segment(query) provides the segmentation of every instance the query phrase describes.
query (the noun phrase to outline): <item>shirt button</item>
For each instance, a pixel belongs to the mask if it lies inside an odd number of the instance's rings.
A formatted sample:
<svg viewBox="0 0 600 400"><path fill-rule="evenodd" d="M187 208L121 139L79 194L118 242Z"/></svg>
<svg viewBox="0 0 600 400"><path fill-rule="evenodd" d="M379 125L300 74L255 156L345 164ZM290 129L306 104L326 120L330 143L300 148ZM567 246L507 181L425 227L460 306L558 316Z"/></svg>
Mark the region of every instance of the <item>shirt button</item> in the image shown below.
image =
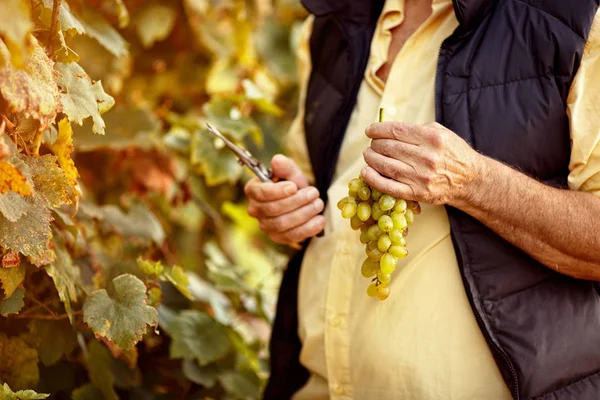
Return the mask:
<svg viewBox="0 0 600 400"><path fill-rule="evenodd" d="M334 393L339 396L341 396L345 393L342 385L336 385L335 390L334 388Z"/></svg>
<svg viewBox="0 0 600 400"><path fill-rule="evenodd" d="M331 325L334 327L339 327L341 324L341 319L340 317L336 315L331 320Z"/></svg>
<svg viewBox="0 0 600 400"><path fill-rule="evenodd" d="M397 111L395 107L392 107L390 106L385 108L385 112L386 116L391 116L391 117L395 116Z"/></svg>

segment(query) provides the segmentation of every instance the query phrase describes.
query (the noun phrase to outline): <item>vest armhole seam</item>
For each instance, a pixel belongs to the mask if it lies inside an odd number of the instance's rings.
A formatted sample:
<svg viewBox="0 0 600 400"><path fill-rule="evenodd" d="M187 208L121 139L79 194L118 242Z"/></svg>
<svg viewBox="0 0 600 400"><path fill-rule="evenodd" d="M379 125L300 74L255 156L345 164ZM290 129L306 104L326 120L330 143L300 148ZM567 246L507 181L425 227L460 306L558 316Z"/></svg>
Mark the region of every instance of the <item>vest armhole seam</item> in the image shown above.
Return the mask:
<svg viewBox="0 0 600 400"><path fill-rule="evenodd" d="M513 0L515 1L522 4L526 6L534 9L558 21L565 26L570 30L581 40L582 40L585 44L586 40L581 34L574 30L574 28L558 17L534 5L528 3L523 0Z"/></svg>

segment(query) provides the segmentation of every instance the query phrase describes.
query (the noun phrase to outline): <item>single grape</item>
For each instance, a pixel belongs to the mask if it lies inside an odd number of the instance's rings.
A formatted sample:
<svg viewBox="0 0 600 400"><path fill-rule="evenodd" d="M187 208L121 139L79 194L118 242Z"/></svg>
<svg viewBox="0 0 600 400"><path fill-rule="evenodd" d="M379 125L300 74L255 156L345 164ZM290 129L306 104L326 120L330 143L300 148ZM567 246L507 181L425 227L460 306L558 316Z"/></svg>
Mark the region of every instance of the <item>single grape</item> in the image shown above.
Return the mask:
<svg viewBox="0 0 600 400"><path fill-rule="evenodd" d="M390 232L394 227L393 221L391 217L387 215L382 215L378 221L378 227L384 232Z"/></svg>
<svg viewBox="0 0 600 400"><path fill-rule="evenodd" d="M403 213L393 212L391 216L393 223L393 228L396 229L401 230L405 229L408 225L405 215Z"/></svg>
<svg viewBox="0 0 600 400"><path fill-rule="evenodd" d="M406 258L408 255L408 251L406 247L402 245L398 244L395 244L390 246L388 250L389 254L390 254L397 258Z"/></svg>
<svg viewBox="0 0 600 400"><path fill-rule="evenodd" d="M377 240L372 240L374 241L369 241L367 244L366 249L367 255L368 253L368 252L372 250L377 249Z"/></svg>
<svg viewBox="0 0 600 400"><path fill-rule="evenodd" d="M356 215L357 210L357 206L355 203L347 202L343 207L342 211L342 215L344 219L349 219Z"/></svg>
<svg viewBox="0 0 600 400"><path fill-rule="evenodd" d="M384 255L390 255L382 252L377 248L374 249L367 252L367 257L374 261L380 261Z"/></svg>
<svg viewBox="0 0 600 400"><path fill-rule="evenodd" d="M363 223L358 216L359 215L355 215L350 219L351 227L353 230L357 230L360 229L363 224Z"/></svg>
<svg viewBox="0 0 600 400"><path fill-rule="evenodd" d="M366 186L366 184L362 179L358 178L351 179L348 185L349 191L356 192L357 192L362 188Z"/></svg>
<svg viewBox="0 0 600 400"><path fill-rule="evenodd" d="M405 238L408 234L408 228L405 228L402 232L402 233Z"/></svg>
<svg viewBox="0 0 600 400"><path fill-rule="evenodd" d="M366 259L365 259L361 267L361 272L362 276L366 278L370 278L376 275L379 269L379 264L378 262L368 258Z"/></svg>
<svg viewBox="0 0 600 400"><path fill-rule="evenodd" d="M421 212L421 207L419 203L414 201L409 201L408 204L408 208L412 210L414 215L419 215Z"/></svg>
<svg viewBox="0 0 600 400"><path fill-rule="evenodd" d="M403 235L402 230L396 229L394 229L388 233L392 243L404 246L406 245L406 240Z"/></svg>
<svg viewBox="0 0 600 400"><path fill-rule="evenodd" d="M377 277L380 282L385 285L387 285L391 280L391 274L384 274L380 269L377 273Z"/></svg>
<svg viewBox="0 0 600 400"><path fill-rule="evenodd" d="M344 205L348 202L348 197L345 197L340 200L339 200L337 204L337 208L340 210L342 210Z"/></svg>
<svg viewBox="0 0 600 400"><path fill-rule="evenodd" d="M372 217L375 221L379 220L379 219L385 212L381 210L381 208L378 202L374 202L372 206L372 214L371 212Z"/></svg>
<svg viewBox="0 0 600 400"><path fill-rule="evenodd" d="M374 188L371 188L371 196L374 201L379 201L380 197L381 199L382 194L381 192Z"/></svg>
<svg viewBox="0 0 600 400"><path fill-rule="evenodd" d="M383 194L379 200L380 208L381 206L382 211L387 211L392 209L395 205L396 199L392 196L387 194Z"/></svg>
<svg viewBox="0 0 600 400"><path fill-rule="evenodd" d="M358 196L361 200L366 201L371 197L371 190L366 185L358 190Z"/></svg>
<svg viewBox="0 0 600 400"><path fill-rule="evenodd" d="M366 202L362 202L358 204L357 213L358 217L361 221L365 221L368 220L371 215L371 206Z"/></svg>
<svg viewBox="0 0 600 400"><path fill-rule="evenodd" d="M386 286L381 284L377 286L376 293L377 297L381 300L383 300L387 299L390 293L390 289Z"/></svg>
<svg viewBox="0 0 600 400"><path fill-rule="evenodd" d="M394 208L394 212L403 213L406 211L407 207L407 203L406 201L402 199L397 199Z"/></svg>
<svg viewBox="0 0 600 400"><path fill-rule="evenodd" d="M382 252L386 252L390 247L392 243L389 236L386 234L384 234L379 237L377 244L378 244L378 249Z"/></svg>
<svg viewBox="0 0 600 400"><path fill-rule="evenodd" d="M389 274L393 273L396 267L397 259L392 255L388 253L381 255L380 262L380 266L382 273Z"/></svg>
<svg viewBox="0 0 600 400"><path fill-rule="evenodd" d="M411 209L407 209L405 215L406 220L407 222L407 226L410 226L414 221L414 214L412 210Z"/></svg>
<svg viewBox="0 0 600 400"><path fill-rule="evenodd" d="M355 198L356 198L358 194L356 193L358 192L352 191L349 190L348 193L348 197Z"/></svg>
<svg viewBox="0 0 600 400"><path fill-rule="evenodd" d="M375 283L372 283L368 286L367 291L367 295L370 297L375 297L377 294L377 287Z"/></svg>
<svg viewBox="0 0 600 400"><path fill-rule="evenodd" d="M383 233L383 232L379 227L378 225L373 225L369 228L368 233L369 239L374 241L378 239Z"/></svg>
<svg viewBox="0 0 600 400"><path fill-rule="evenodd" d="M367 231L361 230L365 227L361 227L360 242L364 244L366 244L370 241Z"/></svg>

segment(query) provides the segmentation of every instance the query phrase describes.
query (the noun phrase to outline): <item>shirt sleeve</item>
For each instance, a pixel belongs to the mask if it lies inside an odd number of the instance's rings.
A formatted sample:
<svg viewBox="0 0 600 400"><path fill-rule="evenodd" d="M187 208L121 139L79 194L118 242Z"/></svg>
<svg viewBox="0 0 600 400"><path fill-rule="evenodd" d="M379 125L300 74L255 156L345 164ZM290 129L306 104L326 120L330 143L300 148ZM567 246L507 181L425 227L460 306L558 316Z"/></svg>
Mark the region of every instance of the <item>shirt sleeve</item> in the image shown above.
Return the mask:
<svg viewBox="0 0 600 400"><path fill-rule="evenodd" d="M572 146L568 181L570 189L588 192L600 197L600 9L596 15L584 49L581 64L571 87L567 102L567 110L570 120Z"/></svg>
<svg viewBox="0 0 600 400"><path fill-rule="evenodd" d="M309 182L314 183L314 177L308 153L305 137L304 124L305 106L306 94L312 66L311 65L310 47L309 43L313 24L314 16L310 15L303 24L297 51L297 67L299 83L299 101L298 110L295 118L291 125L290 129L283 141L283 145L285 153L296 162L307 178Z"/></svg>

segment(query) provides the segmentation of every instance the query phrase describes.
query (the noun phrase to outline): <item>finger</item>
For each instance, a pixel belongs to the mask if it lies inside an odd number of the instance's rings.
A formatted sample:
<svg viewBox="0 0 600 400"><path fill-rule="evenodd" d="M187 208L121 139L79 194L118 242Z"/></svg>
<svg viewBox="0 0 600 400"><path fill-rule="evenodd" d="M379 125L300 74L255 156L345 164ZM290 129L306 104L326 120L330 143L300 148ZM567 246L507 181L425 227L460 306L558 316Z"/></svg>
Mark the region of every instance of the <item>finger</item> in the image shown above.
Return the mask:
<svg viewBox="0 0 600 400"><path fill-rule="evenodd" d="M367 148L364 152L363 156L367 164L374 169L380 174L398 181L408 184L415 181L416 171L414 167L402 161L382 155L369 148Z"/></svg>
<svg viewBox="0 0 600 400"><path fill-rule="evenodd" d="M263 182L253 177L245 186L244 189L245 194L251 199L261 202L267 202L279 200L294 195L297 191L297 187L295 183L286 181L278 182Z"/></svg>
<svg viewBox="0 0 600 400"><path fill-rule="evenodd" d="M315 236L325 228L325 218L321 215L317 215L309 220L309 221L286 232L269 234L269 237L275 242L284 244L301 242L308 238Z"/></svg>
<svg viewBox="0 0 600 400"><path fill-rule="evenodd" d="M309 187L300 190L295 194L283 199L270 202L258 202L254 200L250 200L248 207L248 213L252 216L257 218L274 217L291 212L313 201L319 197L319 191L313 187Z"/></svg>
<svg viewBox="0 0 600 400"><path fill-rule="evenodd" d="M389 139L375 139L371 141L370 148L378 153L391 158L402 161L408 164L412 161L422 158L423 151L420 146L411 145L397 140Z"/></svg>
<svg viewBox="0 0 600 400"><path fill-rule="evenodd" d="M284 179L288 181L294 182L299 189L304 188L308 186L307 180L305 176L301 170L292 159L289 158L280 154L278 154L273 157L271 161L271 165L274 175L279 178Z"/></svg>
<svg viewBox="0 0 600 400"><path fill-rule="evenodd" d="M371 186L383 193L389 194L397 198L401 198L407 200L419 201L411 186L408 185L383 176L370 166L366 166L361 171L362 178Z"/></svg>
<svg viewBox="0 0 600 400"><path fill-rule="evenodd" d="M260 229L265 232L276 233L282 233L292 229L305 223L324 209L324 202L319 198L312 202L301 207L289 213L270 218L264 218L259 220Z"/></svg>
<svg viewBox="0 0 600 400"><path fill-rule="evenodd" d="M422 141L421 138L424 128L419 125L411 124L400 122L383 122L381 123L375 123L370 125L365 132L368 137L372 139L392 139L401 141L408 144L416 145L420 145Z"/></svg>

